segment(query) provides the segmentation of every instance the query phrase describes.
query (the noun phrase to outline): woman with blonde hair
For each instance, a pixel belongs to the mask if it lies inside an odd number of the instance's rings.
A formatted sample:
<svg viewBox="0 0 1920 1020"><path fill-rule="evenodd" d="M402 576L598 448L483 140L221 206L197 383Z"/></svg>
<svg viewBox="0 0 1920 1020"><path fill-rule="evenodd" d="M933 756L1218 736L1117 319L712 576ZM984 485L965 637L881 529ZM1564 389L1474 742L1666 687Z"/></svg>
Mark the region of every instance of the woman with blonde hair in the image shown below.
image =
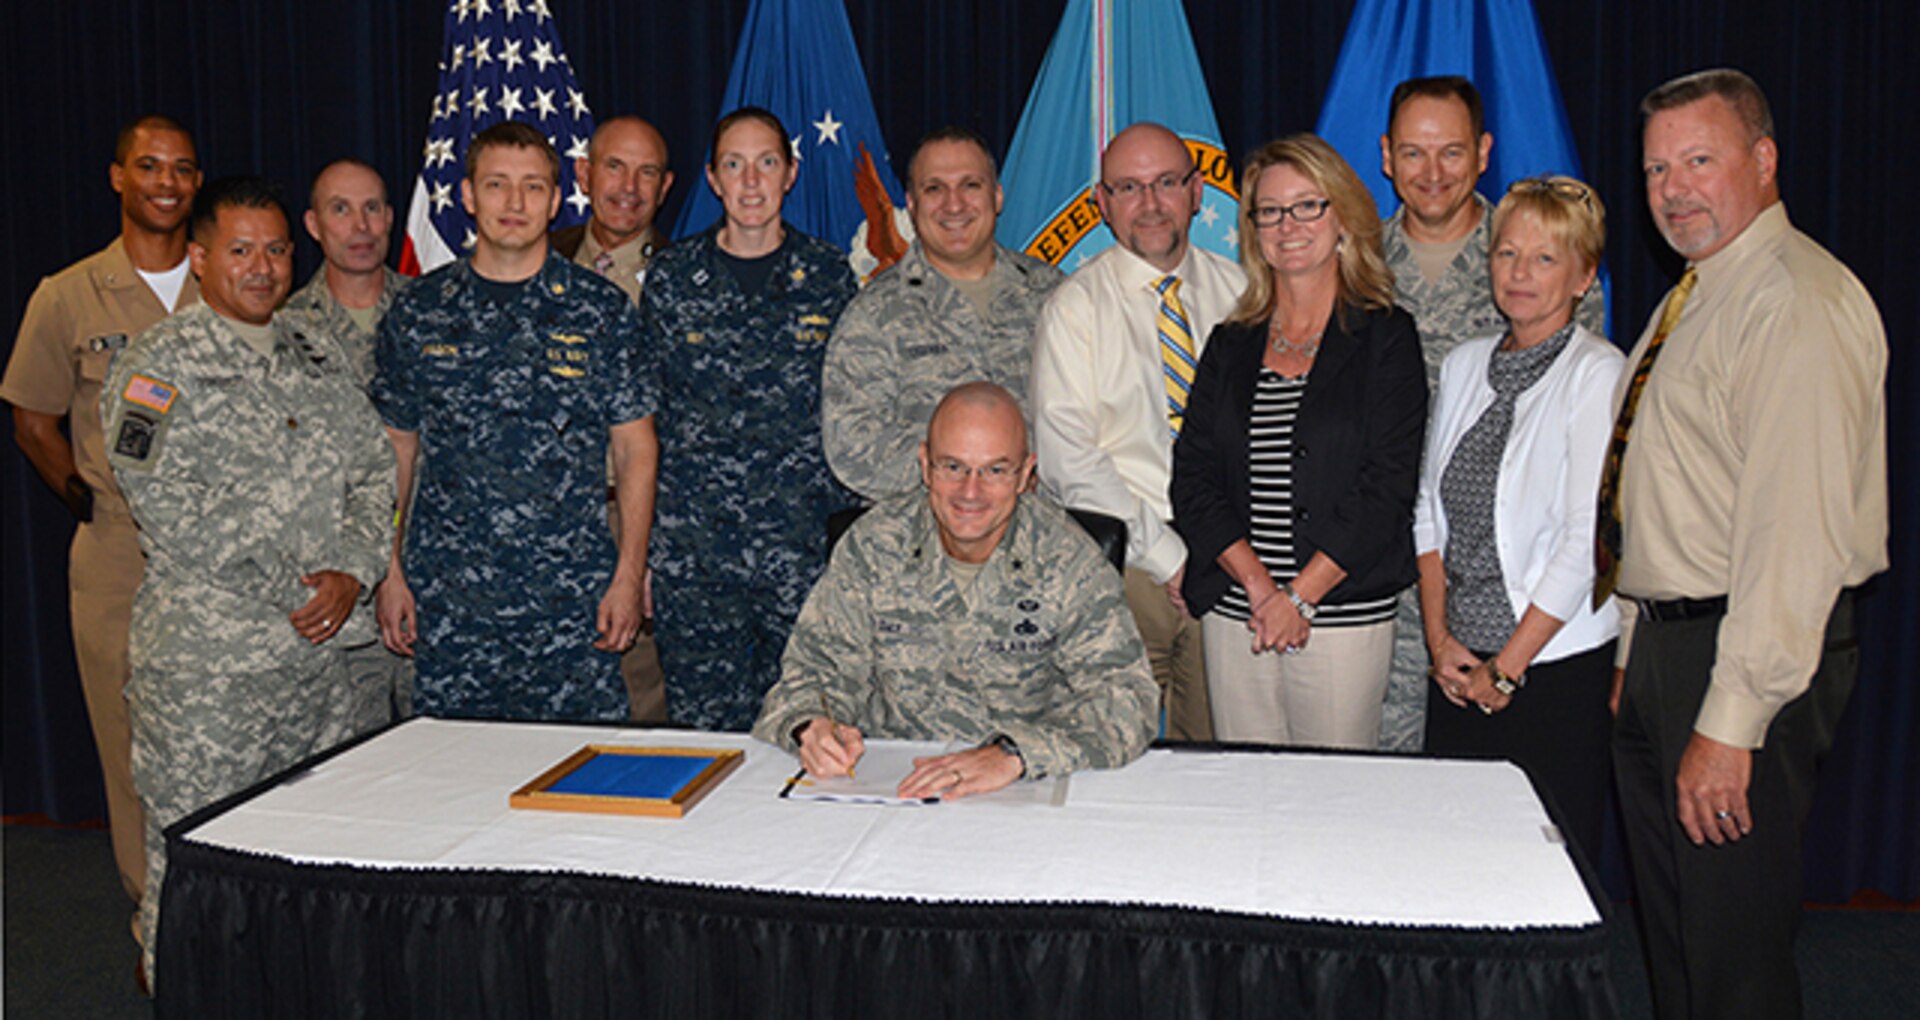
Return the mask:
<svg viewBox="0 0 1920 1020"><path fill-rule="evenodd" d="M1302 134L1267 143L1246 164L1239 220L1240 251L1250 284L1231 317L1214 330L1199 363L1182 431L1176 442L1170 495L1189 556L1182 589L1191 612L1201 616L1216 737L1223 740L1340 747L1375 747L1391 653L1396 595L1415 579L1410 527L1428 400L1424 366L1412 317L1392 305L1392 277L1381 254L1381 223L1369 192L1339 154L1320 138Z"/></svg>
<svg viewBox="0 0 1920 1020"><path fill-rule="evenodd" d="M1611 398L1625 359L1611 344L1572 321L1579 298L1594 284L1604 243L1604 208L1590 187L1569 177L1523 179L1513 185L1493 213L1489 259L1495 302L1510 323L1505 333L1462 344L1443 362L1416 510L1415 538L1424 629L1442 699L1429 699L1425 748L1435 754L1507 758L1520 764L1559 810L1574 842L1597 854L1606 794L1610 714L1607 705L1618 616L1612 603L1593 608L1595 497L1613 419Z"/></svg>

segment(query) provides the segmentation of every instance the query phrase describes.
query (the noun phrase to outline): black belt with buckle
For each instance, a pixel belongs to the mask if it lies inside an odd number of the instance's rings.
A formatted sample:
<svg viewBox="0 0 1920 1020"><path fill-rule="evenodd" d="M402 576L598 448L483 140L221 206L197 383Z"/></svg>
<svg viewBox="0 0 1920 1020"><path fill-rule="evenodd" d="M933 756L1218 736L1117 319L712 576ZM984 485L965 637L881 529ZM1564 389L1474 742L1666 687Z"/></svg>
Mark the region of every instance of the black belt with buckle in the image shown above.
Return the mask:
<svg viewBox="0 0 1920 1020"><path fill-rule="evenodd" d="M1641 618L1658 622L1676 622L1703 618L1724 614L1729 601L1725 595L1701 599L1686 598L1663 600L1633 598Z"/></svg>

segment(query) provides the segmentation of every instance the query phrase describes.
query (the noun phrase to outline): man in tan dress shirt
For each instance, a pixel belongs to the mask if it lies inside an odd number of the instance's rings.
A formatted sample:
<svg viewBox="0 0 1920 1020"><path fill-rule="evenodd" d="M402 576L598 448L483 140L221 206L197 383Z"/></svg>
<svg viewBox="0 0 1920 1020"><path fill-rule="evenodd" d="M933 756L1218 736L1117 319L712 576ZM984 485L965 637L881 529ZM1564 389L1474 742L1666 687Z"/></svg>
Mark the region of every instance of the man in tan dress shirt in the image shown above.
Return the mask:
<svg viewBox="0 0 1920 1020"><path fill-rule="evenodd" d="M137 533L106 460L99 409L101 390L112 356L135 335L177 310L198 302L198 289L187 265L187 217L201 178L194 142L184 128L168 118L149 115L121 130L108 180L120 199L122 233L106 248L43 280L29 301L0 390L0 398L12 405L16 440L36 471L66 502L79 524L70 549L70 615L81 682L102 767L115 860L125 889L137 904L144 886L143 821L131 774L128 717L123 692L128 676L128 632L133 598L145 571ZM66 418L70 437L61 434L61 418Z"/></svg>
<svg viewBox="0 0 1920 1020"><path fill-rule="evenodd" d="M1617 713L1615 756L1656 1010L1661 1017L1799 1016L1801 1001L1791 942L1799 908L1800 834L1813 795L1817 763L1828 748L1858 668L1851 589L1888 566L1884 386L1888 345L1872 298L1845 266L1790 224L1778 194L1778 154L1766 100L1752 80L1737 71L1715 69L1668 82L1643 101L1645 181L1654 222L1690 268L1666 303L1680 307L1662 344L1659 311L1629 362L1656 355L1630 424L1618 477L1622 534L1618 591L1637 607ZM1631 377L1623 377L1618 396L1630 400Z"/></svg>
<svg viewBox="0 0 1920 1020"><path fill-rule="evenodd" d="M590 141L588 156L574 161L579 192L590 202L590 221L551 233L550 245L562 257L597 272L617 285L637 307L648 264L666 240L652 225L674 180L665 139L648 121L635 116L620 116L601 122ZM630 700L630 717L637 721L667 721L665 679L649 621L621 659L621 669ZM617 514L611 506L609 512L617 528Z"/></svg>

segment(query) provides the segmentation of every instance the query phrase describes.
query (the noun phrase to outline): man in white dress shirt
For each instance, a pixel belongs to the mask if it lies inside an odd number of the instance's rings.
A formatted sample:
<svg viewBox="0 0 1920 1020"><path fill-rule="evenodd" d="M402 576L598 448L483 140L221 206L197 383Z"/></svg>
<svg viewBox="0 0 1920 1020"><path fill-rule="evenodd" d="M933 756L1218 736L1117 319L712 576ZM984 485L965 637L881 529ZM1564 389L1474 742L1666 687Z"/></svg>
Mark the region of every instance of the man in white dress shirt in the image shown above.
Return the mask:
<svg viewBox="0 0 1920 1020"><path fill-rule="evenodd" d="M1126 592L1165 701L1168 737L1186 740L1212 739L1199 622L1187 614L1178 594L1188 551L1169 524L1172 514L1168 493L1173 442L1185 408L1185 385L1213 327L1229 313L1245 283L1238 265L1189 244L1188 227L1201 201L1202 182L1184 141L1162 125L1142 122L1119 133L1104 153L1095 199L1117 243L1074 273L1048 300L1037 328L1030 396L1041 481L1063 505L1093 510L1119 518L1128 526Z"/></svg>

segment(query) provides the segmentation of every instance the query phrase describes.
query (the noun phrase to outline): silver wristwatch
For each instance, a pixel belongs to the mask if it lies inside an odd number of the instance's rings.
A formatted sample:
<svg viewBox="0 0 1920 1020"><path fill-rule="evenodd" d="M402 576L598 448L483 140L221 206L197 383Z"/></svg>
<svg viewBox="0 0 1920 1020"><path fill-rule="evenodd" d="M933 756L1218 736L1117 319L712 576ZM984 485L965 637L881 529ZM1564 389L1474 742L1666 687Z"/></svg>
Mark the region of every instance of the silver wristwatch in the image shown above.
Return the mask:
<svg viewBox="0 0 1920 1020"><path fill-rule="evenodd" d="M1317 607L1304 599L1294 590L1289 582L1280 585L1280 590L1291 603L1304 621L1311 624L1318 613Z"/></svg>

